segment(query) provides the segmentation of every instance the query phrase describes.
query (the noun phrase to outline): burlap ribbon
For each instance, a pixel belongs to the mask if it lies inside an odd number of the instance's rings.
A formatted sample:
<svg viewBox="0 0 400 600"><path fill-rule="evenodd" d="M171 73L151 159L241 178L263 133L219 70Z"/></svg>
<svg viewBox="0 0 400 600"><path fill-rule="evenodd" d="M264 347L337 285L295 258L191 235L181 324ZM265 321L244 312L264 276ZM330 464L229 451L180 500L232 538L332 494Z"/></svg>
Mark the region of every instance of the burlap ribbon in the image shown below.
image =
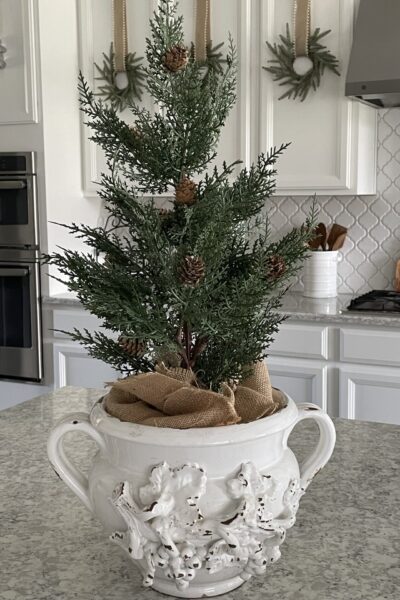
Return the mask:
<svg viewBox="0 0 400 600"><path fill-rule="evenodd" d="M253 366L251 375L238 386L235 392L227 385L223 385L220 393L194 386L195 376L192 371L179 368L168 369L163 365L158 366L156 372L137 375L115 382L105 398L105 408L109 414L121 420L146 425L182 429L220 426L251 422L265 416L271 415L285 406L285 399L281 392L272 388L267 368L264 362L257 362Z"/></svg>
<svg viewBox="0 0 400 600"><path fill-rule="evenodd" d="M114 34L114 68L116 73L122 72L126 72L126 65L125 60L128 52L127 29L126 0L113 0L113 12Z"/></svg>
<svg viewBox="0 0 400 600"><path fill-rule="evenodd" d="M196 11L196 23L195 46L195 58L198 63L205 63L207 60L207 46L210 41L211 33L211 0L197 0Z"/></svg>
<svg viewBox="0 0 400 600"><path fill-rule="evenodd" d="M294 0L294 57L308 56L309 50L310 22L311 14L311 0Z"/></svg>

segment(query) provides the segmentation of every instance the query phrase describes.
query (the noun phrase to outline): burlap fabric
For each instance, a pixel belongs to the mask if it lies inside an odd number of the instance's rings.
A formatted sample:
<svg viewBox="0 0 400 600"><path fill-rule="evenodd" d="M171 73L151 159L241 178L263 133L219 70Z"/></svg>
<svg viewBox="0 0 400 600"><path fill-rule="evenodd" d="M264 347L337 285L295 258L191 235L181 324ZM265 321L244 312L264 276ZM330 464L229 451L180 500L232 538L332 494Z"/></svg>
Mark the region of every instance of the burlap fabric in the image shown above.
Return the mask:
<svg viewBox="0 0 400 600"><path fill-rule="evenodd" d="M253 366L251 375L233 390L227 385L223 385L220 393L196 387L194 371L178 368L167 369L164 365L158 366L156 372L137 375L115 382L105 398L105 408L109 414L122 420L152 426L182 429L220 426L250 422L274 413L285 406L284 396L280 391L272 388L267 368L264 362L257 362Z"/></svg>

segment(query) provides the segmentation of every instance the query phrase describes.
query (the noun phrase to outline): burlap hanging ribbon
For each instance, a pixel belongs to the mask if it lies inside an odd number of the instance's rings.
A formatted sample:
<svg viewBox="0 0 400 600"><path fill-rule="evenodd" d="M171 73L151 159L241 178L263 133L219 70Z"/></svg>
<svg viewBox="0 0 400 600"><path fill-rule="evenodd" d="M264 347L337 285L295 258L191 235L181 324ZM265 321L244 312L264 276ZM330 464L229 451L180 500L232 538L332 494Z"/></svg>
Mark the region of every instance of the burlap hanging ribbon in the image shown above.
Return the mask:
<svg viewBox="0 0 400 600"><path fill-rule="evenodd" d="M125 59L128 52L127 29L126 0L113 0L113 11L114 33L114 68L116 73L122 72L126 72L126 66Z"/></svg>
<svg viewBox="0 0 400 600"><path fill-rule="evenodd" d="M294 57L308 56L309 50L309 46L311 10L311 0L295 0L294 5Z"/></svg>
<svg viewBox="0 0 400 600"><path fill-rule="evenodd" d="M211 36L211 0L197 0L196 11L195 57L196 61L199 63L205 63L207 60L207 45L209 44Z"/></svg>
<svg viewBox="0 0 400 600"><path fill-rule="evenodd" d="M168 369L163 364L157 367L156 372L137 375L115 382L105 398L105 408L109 414L121 420L146 425L182 429L220 426L251 422L265 416L271 415L285 406L285 398L281 392L272 388L267 368L264 362L257 362L253 366L251 375L237 387L235 392L227 385L223 385L220 393L195 387L195 376L192 371L179 368Z"/></svg>

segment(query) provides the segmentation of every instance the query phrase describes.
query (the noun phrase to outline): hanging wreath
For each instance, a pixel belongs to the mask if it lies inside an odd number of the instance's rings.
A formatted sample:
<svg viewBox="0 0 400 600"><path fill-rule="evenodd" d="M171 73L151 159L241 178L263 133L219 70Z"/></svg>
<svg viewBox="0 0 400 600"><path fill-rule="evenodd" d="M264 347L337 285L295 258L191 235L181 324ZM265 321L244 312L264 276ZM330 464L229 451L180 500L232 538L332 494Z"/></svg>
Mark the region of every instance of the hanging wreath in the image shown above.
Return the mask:
<svg viewBox="0 0 400 600"><path fill-rule="evenodd" d="M100 68L95 62L95 66L99 74L95 79L104 83L98 87L98 95L103 96L106 101L110 102L114 109L122 112L126 108L134 102L135 98L141 100L144 87L145 76L142 66L142 58L136 57L136 53L128 53L125 58L125 63L126 71L116 73L115 68L115 56L113 43L111 43L109 54L103 53L103 64Z"/></svg>
<svg viewBox="0 0 400 600"><path fill-rule="evenodd" d="M280 96L279 100L286 98L295 100L299 98L303 102L311 91L316 91L320 85L322 77L326 69L340 76L338 60L320 41L329 34L331 30L322 31L317 27L310 36L310 18L311 0L295 0L294 7L294 40L291 35L289 24L286 25L286 36L280 35L281 44L272 44L266 42L268 47L274 58L268 61L272 66L262 67L273 75L273 80L279 82L279 86L288 86L288 90Z"/></svg>
<svg viewBox="0 0 400 600"><path fill-rule="evenodd" d="M200 63L200 64L208 69L216 71L218 74L223 72L224 65L227 62L221 50L225 44L222 42L215 46L212 46L211 42L207 44L206 53L206 57L205 61ZM196 55L195 44L191 44L190 55L191 60L196 61Z"/></svg>
<svg viewBox="0 0 400 600"><path fill-rule="evenodd" d="M113 9L114 43L111 43L109 54L103 53L103 65L101 67L95 63L98 75L95 79L104 83L98 87L98 95L103 96L106 101L110 102L114 109L122 111L135 101L135 99L141 100L144 84L145 75L142 66L142 58L136 56L136 53L132 53L128 52L128 40L126 6L126 0L113 0Z"/></svg>

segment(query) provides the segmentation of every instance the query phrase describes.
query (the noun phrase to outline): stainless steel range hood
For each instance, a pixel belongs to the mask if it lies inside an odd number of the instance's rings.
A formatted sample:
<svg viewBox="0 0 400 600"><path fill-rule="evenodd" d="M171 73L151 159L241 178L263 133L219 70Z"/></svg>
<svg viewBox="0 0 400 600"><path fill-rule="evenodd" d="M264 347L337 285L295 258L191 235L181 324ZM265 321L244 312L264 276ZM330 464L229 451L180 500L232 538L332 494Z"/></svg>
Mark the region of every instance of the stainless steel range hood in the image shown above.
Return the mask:
<svg viewBox="0 0 400 600"><path fill-rule="evenodd" d="M360 0L360 6L354 32L353 45L351 53L346 83L346 95L378 108L400 106L400 0Z"/></svg>

